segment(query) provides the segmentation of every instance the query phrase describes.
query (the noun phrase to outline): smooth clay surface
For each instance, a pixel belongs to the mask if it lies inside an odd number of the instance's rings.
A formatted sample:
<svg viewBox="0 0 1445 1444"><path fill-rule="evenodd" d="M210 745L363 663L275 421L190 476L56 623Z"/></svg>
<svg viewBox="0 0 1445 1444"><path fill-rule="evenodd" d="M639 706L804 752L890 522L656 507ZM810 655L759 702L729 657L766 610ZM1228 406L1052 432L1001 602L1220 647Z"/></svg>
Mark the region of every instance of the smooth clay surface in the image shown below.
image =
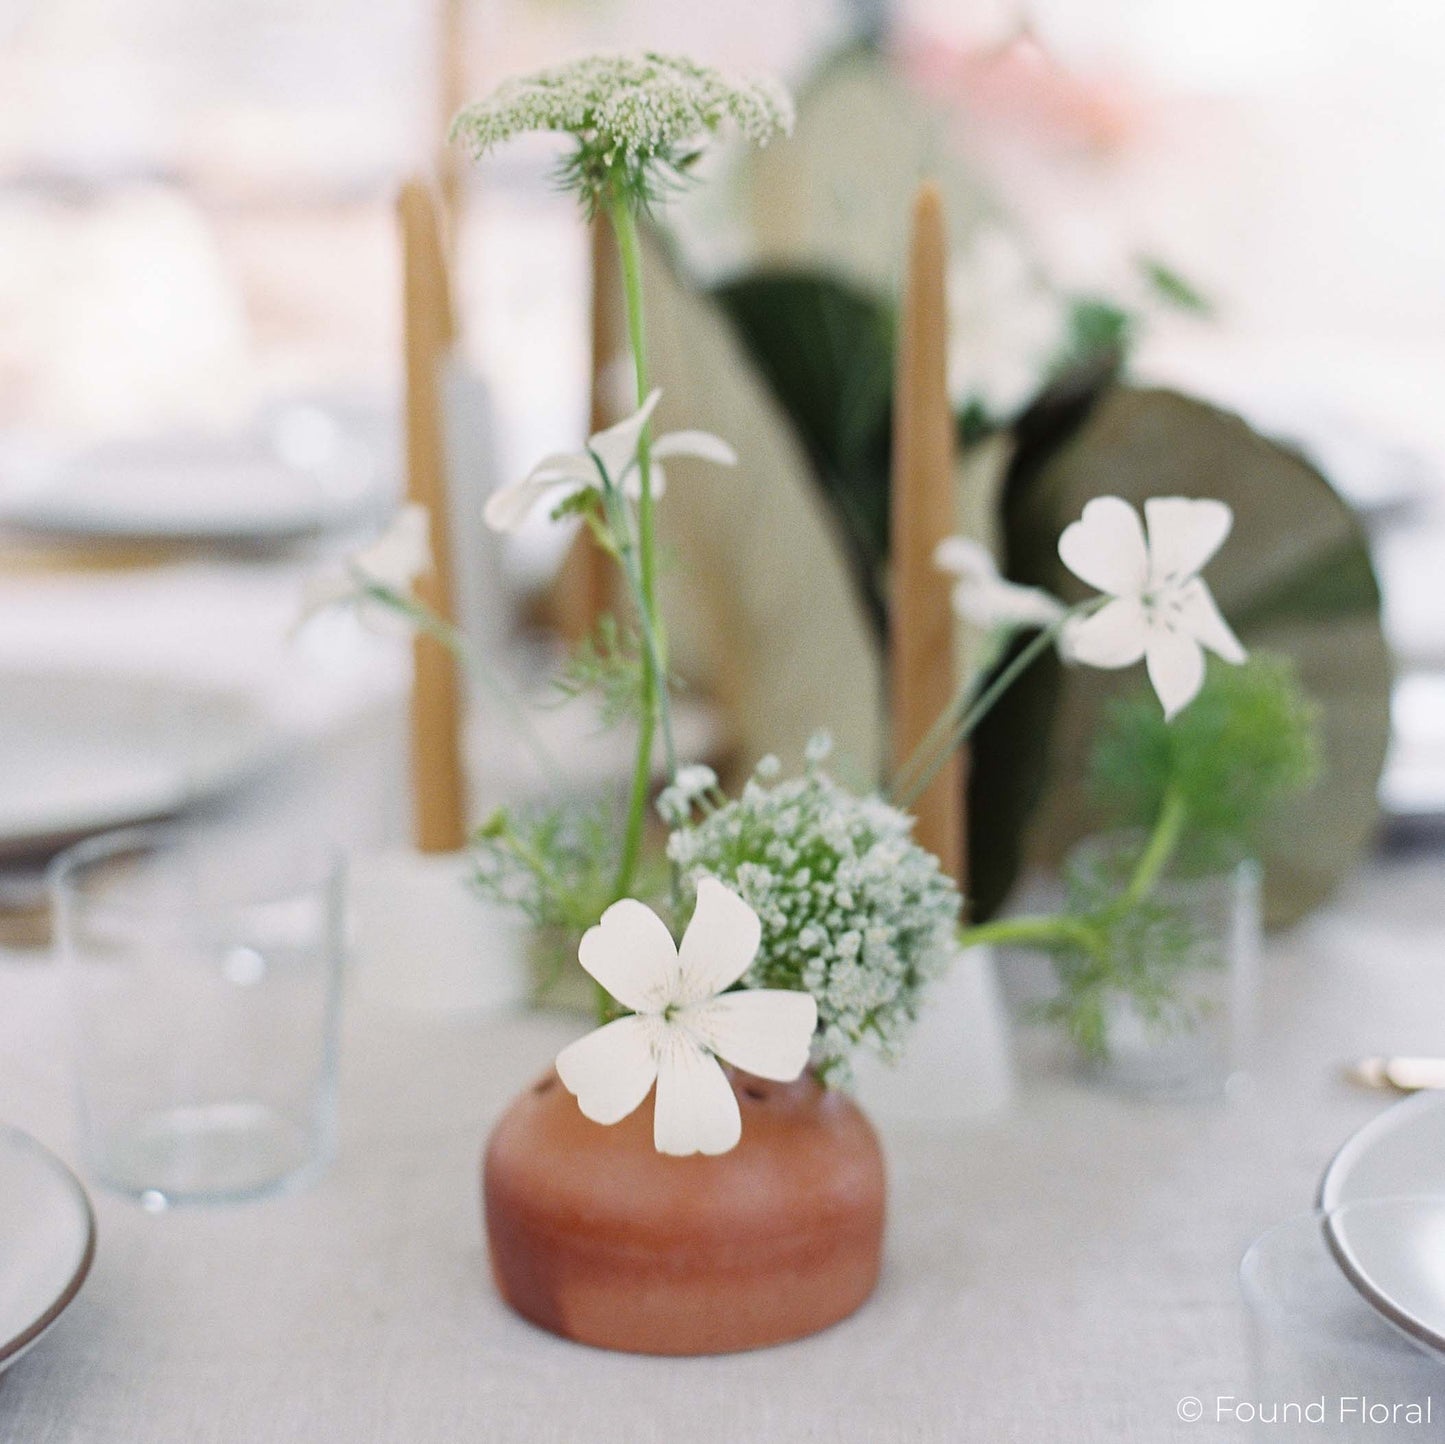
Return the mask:
<svg viewBox="0 0 1445 1444"><path fill-rule="evenodd" d="M788 1085L731 1074L742 1112L742 1138L735 1150L717 1157L668 1158L653 1149L651 1098L622 1123L607 1127L588 1121L552 1072L512 1103L491 1135L483 1166L484 1211L493 1269L501 1294L520 1314L554 1333L598 1347L648 1354L699 1355L752 1349L812 1334L852 1314L872 1293L880 1270L886 1178L879 1143L866 1117L844 1093L824 1089L810 1074Z"/></svg>

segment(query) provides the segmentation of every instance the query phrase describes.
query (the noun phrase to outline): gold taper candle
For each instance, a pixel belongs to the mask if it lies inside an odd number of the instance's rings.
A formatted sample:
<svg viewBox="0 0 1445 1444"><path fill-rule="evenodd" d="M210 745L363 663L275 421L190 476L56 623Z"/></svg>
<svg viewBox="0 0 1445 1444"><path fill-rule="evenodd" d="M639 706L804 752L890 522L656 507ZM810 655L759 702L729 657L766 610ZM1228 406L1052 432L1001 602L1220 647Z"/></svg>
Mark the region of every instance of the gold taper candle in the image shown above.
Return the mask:
<svg viewBox="0 0 1445 1444"><path fill-rule="evenodd" d="M918 189L914 205L896 365L890 517L889 665L893 754L896 766L908 758L954 695L954 626L948 581L933 563L937 543L956 529L954 498L954 423L947 388L946 236L940 193L931 182ZM964 761L955 753L915 803L917 841L937 855L946 873L964 882Z"/></svg>
<svg viewBox="0 0 1445 1444"><path fill-rule="evenodd" d="M456 621L452 578L442 374L456 334L443 243L433 194L425 184L413 180L404 186L397 204L403 244L407 499L428 508L434 566L417 584L418 598L448 622ZM415 845L424 853L456 852L466 841L467 804L462 749L463 693L457 658L436 639L418 634L414 644L414 679L411 703L411 751L414 804L413 825Z"/></svg>

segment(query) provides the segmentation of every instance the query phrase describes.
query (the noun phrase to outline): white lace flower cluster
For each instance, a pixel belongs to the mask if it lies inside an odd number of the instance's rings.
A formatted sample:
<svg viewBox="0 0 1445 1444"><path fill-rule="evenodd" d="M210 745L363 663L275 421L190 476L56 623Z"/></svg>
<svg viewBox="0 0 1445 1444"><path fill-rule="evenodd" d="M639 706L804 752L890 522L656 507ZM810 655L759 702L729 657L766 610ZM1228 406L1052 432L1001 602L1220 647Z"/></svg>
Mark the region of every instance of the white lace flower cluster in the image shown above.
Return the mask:
<svg viewBox="0 0 1445 1444"><path fill-rule="evenodd" d="M961 899L934 856L911 840L912 819L875 796L857 797L839 785L820 767L826 748L813 746L806 775L769 786L759 779L777 771L770 758L738 798L710 810L704 802L700 821L677 828L669 839L669 855L691 887L708 875L724 881L754 909L762 923L762 945L743 981L748 988L804 989L817 1000L819 1027L814 1059L832 1082L846 1075L848 1054L859 1044L896 1059L927 983L945 970L952 952Z"/></svg>
<svg viewBox="0 0 1445 1444"><path fill-rule="evenodd" d="M505 81L487 98L464 109L454 121L452 136L464 138L478 157L519 134L536 131L564 132L578 139L582 161L573 177L587 186L609 171L640 182L652 166L677 167L699 140L717 131L730 118L749 142L761 146L793 128L793 106L783 89L769 80L736 79L685 58L648 52L638 55L594 56Z"/></svg>

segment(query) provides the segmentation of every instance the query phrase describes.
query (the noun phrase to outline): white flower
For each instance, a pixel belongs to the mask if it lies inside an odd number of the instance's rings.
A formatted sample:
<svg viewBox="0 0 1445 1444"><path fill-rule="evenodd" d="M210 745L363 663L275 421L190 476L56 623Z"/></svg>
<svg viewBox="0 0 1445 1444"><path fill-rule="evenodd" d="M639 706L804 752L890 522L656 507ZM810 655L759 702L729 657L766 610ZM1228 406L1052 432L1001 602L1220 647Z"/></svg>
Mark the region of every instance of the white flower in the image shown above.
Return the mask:
<svg viewBox="0 0 1445 1444"><path fill-rule="evenodd" d="M554 454L543 459L523 480L494 492L486 502L485 519L495 531L515 531L544 496L555 496L557 500L590 488L599 488L609 481L635 500L641 496L641 473L636 461L639 442L662 393L655 389L634 414L589 438L586 451ZM672 456L691 456L730 466L738 459L730 446L712 434L695 430L667 433L653 440L650 453L649 482L652 497L662 496L667 481L660 461Z"/></svg>
<svg viewBox="0 0 1445 1444"><path fill-rule="evenodd" d="M670 835L667 853L689 887L715 878L735 890L755 911L763 927L763 944L744 981L751 988L803 989L816 1000L819 1022L813 1059L830 1082L847 1080L849 1054L860 1047L896 1060L933 980L943 974L952 958L961 901L955 886L941 871L937 857L912 841L913 818L874 795L859 797L836 783L816 762L804 774L770 786L760 775L748 780L741 795Z"/></svg>
<svg viewBox="0 0 1445 1444"><path fill-rule="evenodd" d="M758 949L762 929L757 915L739 896L712 877L698 882L696 911L678 949L660 917L639 901L626 898L612 905L582 939L578 955L584 969L633 1014L607 1024L564 1049L556 1059L557 1072L587 1118L610 1125L633 1113L656 1083L653 1142L660 1153L679 1155L725 1153L740 1141L741 1119L737 1098L717 1059L765 1079L792 1081L805 1069L817 1018L816 1002L807 992L776 990L726 991L746 972Z"/></svg>
<svg viewBox="0 0 1445 1444"><path fill-rule="evenodd" d="M935 552L935 566L958 579L953 594L953 608L960 617L985 631L1011 630L1024 627L1047 628L1064 616L1066 609L1060 601L1040 589L1018 585L1003 578L990 551L978 541L961 536L952 536L941 542Z"/></svg>
<svg viewBox="0 0 1445 1444"><path fill-rule="evenodd" d="M832 734L824 728L812 734L805 745L805 761L812 766L818 766L828 759L832 752L834 744Z"/></svg>
<svg viewBox="0 0 1445 1444"><path fill-rule="evenodd" d="M697 798L718 785L717 775L712 768L704 764L691 764L678 769L675 781L676 787L689 798Z"/></svg>
<svg viewBox="0 0 1445 1444"><path fill-rule="evenodd" d="M402 505L383 534L347 558L343 563L307 580L301 616L303 621L329 606L366 601L368 590L381 589L404 596L409 594L417 578L431 570L430 523L428 509L418 504Z"/></svg>
<svg viewBox="0 0 1445 1444"><path fill-rule="evenodd" d="M976 231L970 249L952 259L948 281L948 371L950 396L959 407L978 402L992 419L1007 418L1035 396L1066 340L1067 318L1064 305L1049 289L1014 237L1000 227L989 225Z"/></svg>
<svg viewBox="0 0 1445 1444"><path fill-rule="evenodd" d="M504 81L489 97L464 109L453 122L452 135L465 137L478 157L514 136L535 130L570 133L609 170L620 159L632 170L652 163L673 164L730 118L749 141L762 147L778 134L791 133L794 109L786 93L772 81L736 79L685 58L648 52L638 55L598 55Z"/></svg>
<svg viewBox="0 0 1445 1444"><path fill-rule="evenodd" d="M718 780L715 770L704 764L690 764L679 769L673 782L660 793L656 805L659 815L671 825L676 826L686 821L695 802L717 786Z"/></svg>
<svg viewBox="0 0 1445 1444"><path fill-rule="evenodd" d="M1150 679L1170 719L1196 696L1204 680L1203 646L1235 665L1245 660L1245 651L1220 613L1208 588L1198 574L1225 541L1233 522L1230 508L1218 500L1165 497L1146 500L1147 540L1136 509L1118 497L1102 497L1087 502L1080 519L1065 529L1057 545L1062 561L1079 578L1112 598L1095 613L1068 625L1061 648L1069 659L1104 668L1127 667L1145 658Z"/></svg>

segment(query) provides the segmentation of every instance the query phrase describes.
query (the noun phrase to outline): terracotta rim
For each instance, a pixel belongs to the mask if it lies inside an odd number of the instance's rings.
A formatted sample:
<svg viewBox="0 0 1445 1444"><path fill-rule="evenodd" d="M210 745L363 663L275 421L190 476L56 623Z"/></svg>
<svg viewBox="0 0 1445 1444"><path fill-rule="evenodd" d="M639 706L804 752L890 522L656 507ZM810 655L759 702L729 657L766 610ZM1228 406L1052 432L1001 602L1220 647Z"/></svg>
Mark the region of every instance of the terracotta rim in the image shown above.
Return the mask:
<svg viewBox="0 0 1445 1444"><path fill-rule="evenodd" d="M0 1131L38 1155L61 1177L81 1206L86 1228L86 1241L76 1270L54 1303L38 1318L13 1338L0 1342L0 1368L27 1349L49 1329L74 1299L83 1285L93 1263L97 1238L96 1219L88 1194L72 1170L52 1152L30 1135L17 1128L3 1127Z"/></svg>

